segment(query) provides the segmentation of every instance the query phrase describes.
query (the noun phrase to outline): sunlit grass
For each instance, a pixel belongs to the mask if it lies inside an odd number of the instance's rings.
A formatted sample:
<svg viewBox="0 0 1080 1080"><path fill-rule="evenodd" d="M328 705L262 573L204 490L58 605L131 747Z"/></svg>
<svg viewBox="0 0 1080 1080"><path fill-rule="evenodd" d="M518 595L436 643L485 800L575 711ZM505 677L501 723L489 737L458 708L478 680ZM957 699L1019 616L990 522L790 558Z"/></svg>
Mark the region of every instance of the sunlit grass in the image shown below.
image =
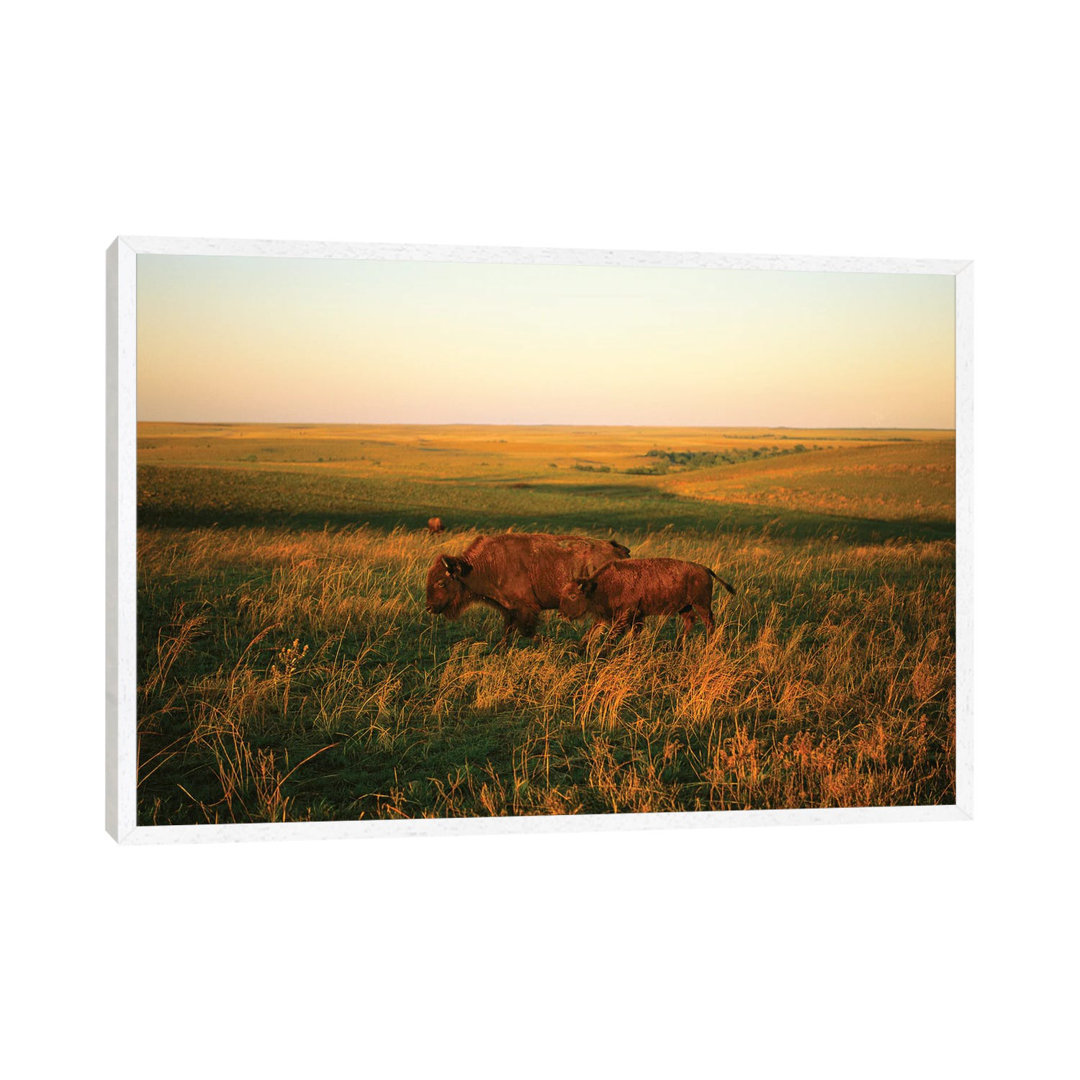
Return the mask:
<svg viewBox="0 0 1080 1080"><path fill-rule="evenodd" d="M918 804L953 802L955 651L952 434L939 432L807 432L706 429L327 428L140 425L138 550L140 823L172 823ZM423 607L423 577L435 553L460 551L476 533L510 527L618 538L638 554L700 561L736 584L738 596L717 598L717 634L676 645L676 625L650 621L639 638L581 654L581 629L548 615L537 643L492 653L502 621L479 608L457 623L429 618ZM734 446L738 463L641 475L654 447L695 462ZM450 526L436 538L425 531L431 513Z"/></svg>

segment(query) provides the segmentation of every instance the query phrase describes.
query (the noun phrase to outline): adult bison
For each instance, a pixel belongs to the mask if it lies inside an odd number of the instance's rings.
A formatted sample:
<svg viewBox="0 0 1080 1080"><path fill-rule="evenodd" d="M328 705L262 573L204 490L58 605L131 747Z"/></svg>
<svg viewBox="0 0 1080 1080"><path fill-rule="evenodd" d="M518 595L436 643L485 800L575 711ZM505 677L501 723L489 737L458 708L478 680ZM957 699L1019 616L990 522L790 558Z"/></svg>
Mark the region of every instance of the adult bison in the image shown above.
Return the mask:
<svg viewBox="0 0 1080 1080"><path fill-rule="evenodd" d="M504 619L503 641L514 630L529 638L535 632L541 610L556 610L563 587L575 578L587 577L614 560L626 559L630 554L627 548L615 542L568 535L509 533L495 536L479 536L460 556L442 555L434 560L427 575L426 604L428 612L457 619L470 605L480 603L500 611Z"/></svg>
<svg viewBox="0 0 1080 1080"><path fill-rule="evenodd" d="M428 519L427 526L429 533L434 534L443 532L445 527L441 517L432 517Z"/></svg>
<svg viewBox="0 0 1080 1080"><path fill-rule="evenodd" d="M729 593L734 594L734 588L707 567L696 563L670 558L642 558L626 560L606 566L591 575L583 575L566 583L560 592L559 611L567 619L576 619L590 613L596 621L582 640L586 642L605 625L616 635L627 629L639 630L643 617L653 615L666 616L681 614L683 619L683 637L687 635L697 616L704 622L707 632L711 632L715 625L712 610L712 579L718 581Z"/></svg>

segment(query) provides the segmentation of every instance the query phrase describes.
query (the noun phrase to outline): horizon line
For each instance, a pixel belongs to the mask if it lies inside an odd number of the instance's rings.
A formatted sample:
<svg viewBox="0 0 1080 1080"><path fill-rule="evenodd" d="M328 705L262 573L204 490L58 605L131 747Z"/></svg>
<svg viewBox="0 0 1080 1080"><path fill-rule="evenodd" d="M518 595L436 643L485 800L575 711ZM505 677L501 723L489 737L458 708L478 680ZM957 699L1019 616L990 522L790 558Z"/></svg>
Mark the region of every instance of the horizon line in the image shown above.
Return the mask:
<svg viewBox="0 0 1080 1080"><path fill-rule="evenodd" d="M264 420L174 420L137 418L136 423L171 424L177 426L293 426L316 427L324 426L349 427L414 427L437 428L444 427L541 428L684 428L798 430L861 431L930 431L955 432L957 427L946 427L903 425L867 425L725 424L601 423L564 423L544 422L522 423L453 421L427 422L422 421Z"/></svg>

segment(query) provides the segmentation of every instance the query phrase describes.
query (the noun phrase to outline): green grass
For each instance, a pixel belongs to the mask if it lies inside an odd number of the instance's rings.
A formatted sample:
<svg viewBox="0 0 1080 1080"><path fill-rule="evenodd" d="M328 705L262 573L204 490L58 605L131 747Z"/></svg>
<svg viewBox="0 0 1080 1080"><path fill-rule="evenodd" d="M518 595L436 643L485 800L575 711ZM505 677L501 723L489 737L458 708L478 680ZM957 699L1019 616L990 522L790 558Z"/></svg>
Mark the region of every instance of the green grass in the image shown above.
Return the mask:
<svg viewBox="0 0 1080 1080"><path fill-rule="evenodd" d="M806 806L926 804L954 801L954 548L950 501L941 494L953 441L942 433L791 433L816 451L657 475L625 475L653 449L707 453L758 445L744 433L646 429L308 429L166 427L140 427L139 508L139 818L140 824ZM502 621L480 609L456 623L429 618L422 606L425 570L437 552L461 550L476 531L512 528L618 537L638 555L669 555L703 561L737 584L738 597L716 602L720 631L678 646L673 625L652 623L640 638L603 655L579 655L581 628L548 616L537 644L491 653ZM422 528L431 513L445 518L451 531L433 539ZM609 474L574 470L575 462L611 466Z"/></svg>

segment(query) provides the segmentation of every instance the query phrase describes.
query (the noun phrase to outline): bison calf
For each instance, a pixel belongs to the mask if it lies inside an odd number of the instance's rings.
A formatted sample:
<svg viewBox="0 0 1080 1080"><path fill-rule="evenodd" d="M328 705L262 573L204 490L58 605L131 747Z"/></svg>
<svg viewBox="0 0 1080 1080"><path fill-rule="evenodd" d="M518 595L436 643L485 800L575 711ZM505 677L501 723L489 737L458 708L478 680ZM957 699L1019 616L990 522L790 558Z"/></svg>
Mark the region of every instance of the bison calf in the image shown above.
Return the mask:
<svg viewBox="0 0 1080 1080"><path fill-rule="evenodd" d="M560 592L559 611L565 617L573 620L590 613L596 621L583 640L584 644L605 625L616 635L628 628L637 631L644 616L682 615L684 637L699 616L708 632L715 626L712 610L712 580L717 580L729 593L734 594L734 588L704 565L668 558L633 558L610 563L589 577L576 579L568 583Z"/></svg>
<svg viewBox="0 0 1080 1080"><path fill-rule="evenodd" d="M434 534L443 532L445 527L440 517L432 517L428 519L427 526L430 533Z"/></svg>

